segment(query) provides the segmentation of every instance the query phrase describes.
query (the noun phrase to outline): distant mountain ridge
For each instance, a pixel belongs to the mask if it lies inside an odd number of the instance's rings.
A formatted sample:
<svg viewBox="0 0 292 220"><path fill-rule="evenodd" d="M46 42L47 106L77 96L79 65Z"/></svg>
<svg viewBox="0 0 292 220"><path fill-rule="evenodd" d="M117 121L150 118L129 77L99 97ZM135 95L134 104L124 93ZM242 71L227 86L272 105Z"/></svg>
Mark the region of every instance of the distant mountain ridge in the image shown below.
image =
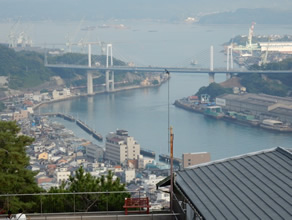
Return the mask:
<svg viewBox="0 0 292 220"><path fill-rule="evenodd" d="M214 12L233 11L239 8L264 8L264 7L281 10L290 9L292 10L292 0L255 0L219 0L179 0L181 1L173 0L121 0L38 0L0 0L0 19L2 20L17 19L21 17L22 20L80 20L83 18L90 20L127 19L155 19L173 21L181 21L189 17L195 17L200 14L206 14Z"/></svg>
<svg viewBox="0 0 292 220"><path fill-rule="evenodd" d="M241 8L234 11L225 12L213 14L208 15L201 17L199 23L202 24L247 24L255 21L256 23L261 24L292 24L292 10L282 10L266 8L249 9L245 8Z"/></svg>

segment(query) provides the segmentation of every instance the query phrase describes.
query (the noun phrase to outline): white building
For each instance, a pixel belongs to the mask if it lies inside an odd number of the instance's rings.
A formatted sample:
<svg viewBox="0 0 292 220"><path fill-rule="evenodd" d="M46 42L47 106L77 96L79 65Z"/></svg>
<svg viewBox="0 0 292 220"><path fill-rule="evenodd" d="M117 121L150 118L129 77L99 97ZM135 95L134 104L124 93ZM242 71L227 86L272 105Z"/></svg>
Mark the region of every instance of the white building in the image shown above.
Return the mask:
<svg viewBox="0 0 292 220"><path fill-rule="evenodd" d="M34 95L33 93L27 93L25 94L24 95L24 99L27 100L32 100Z"/></svg>
<svg viewBox="0 0 292 220"><path fill-rule="evenodd" d="M138 158L138 168L141 169L145 169L146 165L146 164L150 164L153 163L154 159L152 158L144 158L143 155L139 155Z"/></svg>
<svg viewBox="0 0 292 220"><path fill-rule="evenodd" d="M125 182L128 183L135 179L135 170L133 169L131 170L125 170L124 174Z"/></svg>
<svg viewBox="0 0 292 220"><path fill-rule="evenodd" d="M105 151L106 149L106 154L105 158L116 163L121 164L127 160L129 159L134 160L132 159L137 159L138 155L140 155L140 145L135 141L133 137L128 136L128 131L122 130L117 130L115 134L112 132L107 135L106 140Z"/></svg>
<svg viewBox="0 0 292 220"><path fill-rule="evenodd" d="M57 182L59 185L64 181L64 182L68 180L70 175L71 175L70 171L66 171L68 170L65 168L60 168L54 173L56 174L56 178Z"/></svg>
<svg viewBox="0 0 292 220"><path fill-rule="evenodd" d="M148 179L144 179L143 182L144 189L147 191L152 189L152 190L156 189L156 184L165 178L166 177L160 176L158 177L154 174L152 174L148 176Z"/></svg>
<svg viewBox="0 0 292 220"><path fill-rule="evenodd" d="M61 99L66 98L71 96L71 94L70 89L66 88L62 89L64 90L53 90L52 95L54 100L55 99Z"/></svg>

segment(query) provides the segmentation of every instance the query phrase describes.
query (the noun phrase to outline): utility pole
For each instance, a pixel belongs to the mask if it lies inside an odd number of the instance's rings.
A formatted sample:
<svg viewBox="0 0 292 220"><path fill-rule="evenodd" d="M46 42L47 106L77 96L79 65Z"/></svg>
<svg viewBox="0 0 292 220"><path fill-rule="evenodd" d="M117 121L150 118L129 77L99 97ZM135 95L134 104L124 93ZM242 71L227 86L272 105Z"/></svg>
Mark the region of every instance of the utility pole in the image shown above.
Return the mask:
<svg viewBox="0 0 292 220"><path fill-rule="evenodd" d="M171 163L170 170L171 174L170 176L171 180L170 191L170 210L173 211L173 187L174 183L173 166L173 140L174 138L173 129L174 128L170 127L170 157Z"/></svg>
<svg viewBox="0 0 292 220"><path fill-rule="evenodd" d="M213 45L211 45L210 50L210 71L213 71L214 69L214 50Z"/></svg>

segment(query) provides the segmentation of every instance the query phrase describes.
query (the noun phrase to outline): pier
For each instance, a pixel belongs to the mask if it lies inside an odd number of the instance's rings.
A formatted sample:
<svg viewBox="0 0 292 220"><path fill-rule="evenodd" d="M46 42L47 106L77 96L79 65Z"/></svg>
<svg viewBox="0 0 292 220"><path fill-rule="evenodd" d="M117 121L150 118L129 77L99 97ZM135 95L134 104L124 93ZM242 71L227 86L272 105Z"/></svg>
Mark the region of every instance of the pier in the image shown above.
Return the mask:
<svg viewBox="0 0 292 220"><path fill-rule="evenodd" d="M169 155L161 154L159 156L159 161L169 164L170 164L170 157ZM177 158L173 158L173 163L174 165L179 167L181 165L182 161L182 159Z"/></svg>
<svg viewBox="0 0 292 220"><path fill-rule="evenodd" d="M141 148L140 150L140 154L146 157L155 159L156 155L155 152L144 148Z"/></svg>
<svg viewBox="0 0 292 220"><path fill-rule="evenodd" d="M71 122L75 122L79 127L89 134L93 136L96 140L100 141L104 140L103 139L102 135L97 132L93 129L91 128L82 121L78 119L75 119L73 116L61 113L43 113L45 114L40 114L40 116L58 117L59 117Z"/></svg>

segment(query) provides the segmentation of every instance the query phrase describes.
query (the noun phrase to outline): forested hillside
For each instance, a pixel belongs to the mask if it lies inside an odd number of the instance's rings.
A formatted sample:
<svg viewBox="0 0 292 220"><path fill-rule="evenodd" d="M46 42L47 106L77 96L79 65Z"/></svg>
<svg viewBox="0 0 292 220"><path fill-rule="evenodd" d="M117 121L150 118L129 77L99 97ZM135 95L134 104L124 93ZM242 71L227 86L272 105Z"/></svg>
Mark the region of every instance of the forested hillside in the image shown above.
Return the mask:
<svg viewBox="0 0 292 220"><path fill-rule="evenodd" d="M39 85L48 80L54 74L50 70L44 67L43 60L43 55L35 52L30 52L26 51L16 52L14 50L0 44L0 76L7 76L9 83L9 88L13 89L17 89L33 87Z"/></svg>
<svg viewBox="0 0 292 220"><path fill-rule="evenodd" d="M240 84L245 87L247 92L252 93L263 93L271 95L280 96L292 96L292 58L290 58L277 63L269 63L261 66L257 65L250 66L250 70L254 70L254 73L246 74L238 74ZM213 83L207 86L205 86L200 88L196 95L206 94L210 95L213 100L215 97L225 93L232 93L232 89L225 88L219 84ZM281 73L265 74L257 73L257 70L291 70L291 73Z"/></svg>
<svg viewBox="0 0 292 220"><path fill-rule="evenodd" d="M4 76L8 77L8 87L11 89L22 90L20 89L32 88L43 84L44 83L49 81L51 76L59 76L66 81L67 86L86 85L86 75L85 70L61 69L49 69L44 66L44 55L40 53L28 51L24 51L16 52L12 49L6 46L0 45L0 76ZM83 54L73 53L67 53L56 56L48 56L48 61L50 64L59 63L81 65L87 65L88 60L87 55ZM105 65L106 61L106 55L93 55L92 58L93 65ZM115 79L117 81L122 80L126 73L116 72ZM121 61L114 58L113 61L115 65L127 65ZM99 79L95 80L96 81L104 82L103 74Z"/></svg>
<svg viewBox="0 0 292 220"><path fill-rule="evenodd" d="M288 58L280 62L274 63L268 63L264 65L258 66L260 65L254 65L249 68L251 70L255 70L255 73L251 74L239 74L241 84L246 87L248 92L255 93L264 93L272 95L283 96L291 96L292 86L292 58ZM291 73L264 74L258 74L256 70L291 70Z"/></svg>

